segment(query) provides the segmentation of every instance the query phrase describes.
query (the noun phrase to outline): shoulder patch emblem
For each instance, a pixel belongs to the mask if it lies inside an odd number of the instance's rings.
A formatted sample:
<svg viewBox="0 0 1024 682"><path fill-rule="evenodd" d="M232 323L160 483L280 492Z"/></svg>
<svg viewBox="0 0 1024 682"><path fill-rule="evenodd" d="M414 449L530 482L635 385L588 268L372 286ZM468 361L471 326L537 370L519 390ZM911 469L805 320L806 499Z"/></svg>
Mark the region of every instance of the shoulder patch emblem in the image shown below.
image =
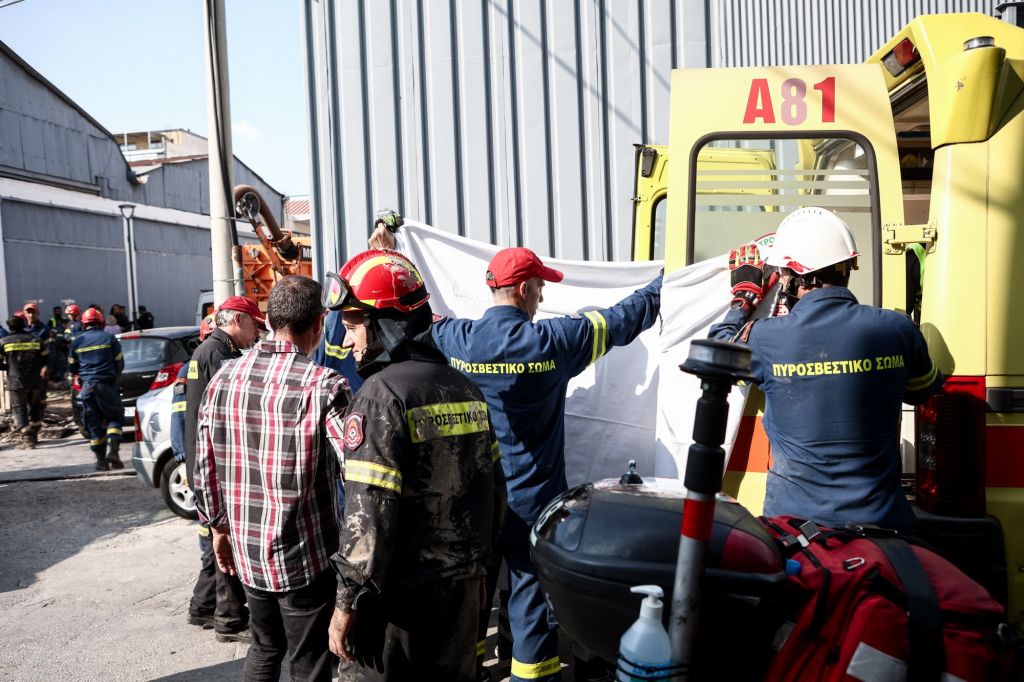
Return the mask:
<svg viewBox="0 0 1024 682"><path fill-rule="evenodd" d="M190 360L188 367L187 379L193 380L197 380L199 377L198 362L194 360Z"/></svg>
<svg viewBox="0 0 1024 682"><path fill-rule="evenodd" d="M353 412L346 417L344 424L344 446L346 450L356 450L362 443L364 439L364 428L363 430L364 415L357 412Z"/></svg>

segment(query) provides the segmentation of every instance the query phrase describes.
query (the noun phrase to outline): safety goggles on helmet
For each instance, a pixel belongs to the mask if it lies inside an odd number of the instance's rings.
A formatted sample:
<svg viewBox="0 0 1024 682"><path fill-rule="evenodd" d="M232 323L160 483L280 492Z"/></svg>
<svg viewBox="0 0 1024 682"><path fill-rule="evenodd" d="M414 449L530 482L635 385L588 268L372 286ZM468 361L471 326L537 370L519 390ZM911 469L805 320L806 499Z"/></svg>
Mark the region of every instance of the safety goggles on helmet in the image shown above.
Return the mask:
<svg viewBox="0 0 1024 682"><path fill-rule="evenodd" d="M375 311L375 307L363 302L353 295L351 285L339 275L333 272L327 272L323 283L321 304L324 308L334 311L341 310L350 311L354 310Z"/></svg>

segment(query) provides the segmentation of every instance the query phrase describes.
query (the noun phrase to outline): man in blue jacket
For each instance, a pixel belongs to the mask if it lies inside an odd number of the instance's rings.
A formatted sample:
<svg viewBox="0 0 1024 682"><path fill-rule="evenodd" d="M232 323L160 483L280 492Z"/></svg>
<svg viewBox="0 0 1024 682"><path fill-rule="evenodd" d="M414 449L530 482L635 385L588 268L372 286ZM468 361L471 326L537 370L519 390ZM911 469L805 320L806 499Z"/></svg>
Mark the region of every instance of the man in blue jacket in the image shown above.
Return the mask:
<svg viewBox="0 0 1024 682"><path fill-rule="evenodd" d="M614 347L626 345L654 324L660 310L661 276L610 308L534 322L546 282L561 282L563 273L546 266L534 252L525 248L507 248L496 253L488 266L485 279L494 304L480 320L442 319L432 326L432 339L451 365L471 378L485 396L499 443L508 491L508 513L500 545L511 583L509 617L513 640L511 680L558 680L561 665L558 653L557 624L548 606L529 555L529 531L544 507L566 488L564 418L567 383ZM370 246L392 248L399 221L389 226L378 222L370 239ZM483 652L483 642L478 642L478 654ZM488 587L493 589L493 574Z"/></svg>
<svg viewBox="0 0 1024 682"><path fill-rule="evenodd" d="M860 304L847 286L859 254L851 232L840 218L826 209L810 207L796 210L782 221L766 259L762 262L756 247L745 245L732 254L733 305L723 322L710 328L711 338L744 341L752 350L752 370L766 400L763 423L773 449L764 505L765 515L794 515L837 528L849 523L871 523L910 533L914 514L900 487L899 421L902 403L922 404L945 380L931 361L925 339L910 319L897 312ZM780 267L781 285L792 309L787 315L749 322L766 289L762 266Z"/></svg>
<svg viewBox="0 0 1024 682"><path fill-rule="evenodd" d="M626 345L655 323L660 307L661 276L610 308L533 322L543 297L545 282L560 283L563 273L546 266L534 252L523 247L500 250L489 263L485 279L495 304L478 320L442 319L433 326L433 340L452 366L469 376L481 390L489 406L500 447L508 489L509 512L502 538L502 553L509 570L511 586L509 612L513 643L511 680L557 680L560 669L556 623L547 604L529 555L529 532L544 506L566 489L564 420L566 391L569 381L607 353L612 347Z"/></svg>

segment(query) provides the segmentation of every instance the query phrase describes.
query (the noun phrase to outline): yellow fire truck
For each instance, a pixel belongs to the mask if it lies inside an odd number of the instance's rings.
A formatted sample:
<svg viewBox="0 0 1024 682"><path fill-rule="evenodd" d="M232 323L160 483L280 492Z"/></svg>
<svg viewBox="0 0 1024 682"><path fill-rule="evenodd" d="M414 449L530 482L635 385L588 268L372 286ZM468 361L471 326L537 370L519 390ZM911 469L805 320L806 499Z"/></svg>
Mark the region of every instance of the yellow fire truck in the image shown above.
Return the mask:
<svg viewBox="0 0 1024 682"><path fill-rule="evenodd" d="M915 500L923 535L1009 606L1009 620L1024 623L1024 493L1024 191L1024 29L978 14L919 16L862 65L677 70L673 73L669 146L638 148L633 249L634 259L664 258L669 271L727 252L731 247L776 229L783 216L803 205L825 206L843 217L853 230L862 256L851 287L861 302L899 310L907 310L907 250L918 243L926 250L920 323L934 360L949 378L942 393L904 417L909 470L916 470ZM771 452L761 421L763 396L752 393L725 477L725 489L757 514L761 509Z"/></svg>

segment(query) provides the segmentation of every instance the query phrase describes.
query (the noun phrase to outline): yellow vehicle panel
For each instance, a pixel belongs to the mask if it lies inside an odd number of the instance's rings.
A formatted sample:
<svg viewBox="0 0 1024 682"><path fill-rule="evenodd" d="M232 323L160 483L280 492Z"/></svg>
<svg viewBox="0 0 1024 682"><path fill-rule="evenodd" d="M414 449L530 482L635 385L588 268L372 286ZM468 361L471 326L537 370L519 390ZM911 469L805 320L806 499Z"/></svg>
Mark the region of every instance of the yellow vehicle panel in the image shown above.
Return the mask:
<svg viewBox="0 0 1024 682"><path fill-rule="evenodd" d="M847 196L828 196L812 181L834 171L816 168L807 161L823 140L848 139L867 151L869 172L857 178L867 194L859 209L866 227L861 234L873 244L859 244L862 254L876 262L864 264L884 281L891 275L903 282L903 263L892 263L893 273L880 272L880 236L883 223L903 223L903 213L895 132L888 114L889 100L879 65L844 65L680 70L673 72L670 152L674 161L669 180L668 225L686 225L686 229L670 230L666 237L666 270L671 271L707 255L694 248L696 222L702 211L756 220L766 227L775 225L787 213L802 205L817 205L833 198L847 202ZM788 172L776 168L774 196L752 204L740 186L733 190L730 202L737 204L733 213L728 205L704 206L720 197L699 196L713 192L704 181L712 176L703 160L721 150L707 145L722 140L748 140L750 145L765 139L800 139L799 160ZM724 488L757 514L762 510L769 449L756 411L763 398L754 391L726 477ZM879 302L881 289L867 281L866 294ZM715 93L715 97L701 97L701 107L688 106L696 93ZM759 178L748 175L744 187L760 187ZM729 177L718 177L719 187L734 184ZM734 243L759 236L753 232L738 237ZM715 243L711 253L721 253L724 244ZM748 148L730 151L750 153Z"/></svg>
<svg viewBox="0 0 1024 682"><path fill-rule="evenodd" d="M661 202L668 196L668 146L648 145L639 148L636 177L633 241L633 260L664 259L666 214L665 207ZM744 172L754 170L769 170L774 168L774 154L762 150L715 148L705 148L700 151L697 163L698 173L708 171L716 173L716 177L725 180L736 180L743 176L733 174L728 171ZM702 188L699 175L697 194L710 194L720 190ZM753 194L769 194L771 189L752 188L744 191ZM754 175L753 179L761 181L768 180L768 175Z"/></svg>

